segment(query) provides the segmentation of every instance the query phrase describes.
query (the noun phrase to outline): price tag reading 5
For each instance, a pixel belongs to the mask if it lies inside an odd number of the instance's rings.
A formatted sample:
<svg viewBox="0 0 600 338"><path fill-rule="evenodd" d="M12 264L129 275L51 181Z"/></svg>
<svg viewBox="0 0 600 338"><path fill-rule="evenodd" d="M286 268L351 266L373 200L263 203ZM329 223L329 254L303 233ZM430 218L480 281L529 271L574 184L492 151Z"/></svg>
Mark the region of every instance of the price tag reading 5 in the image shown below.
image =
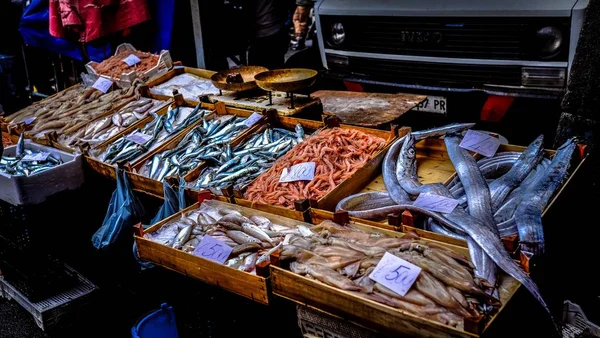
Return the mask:
<svg viewBox="0 0 600 338"><path fill-rule="evenodd" d="M386 252L369 277L373 280L381 284L404 297L415 281L421 271L421 268L413 264L391 254Z"/></svg>
<svg viewBox="0 0 600 338"><path fill-rule="evenodd" d="M282 171L279 182L283 183L286 182L290 182L302 180L306 180L311 181L314 177L316 162L307 162L294 165L288 171L286 167Z"/></svg>
<svg viewBox="0 0 600 338"><path fill-rule="evenodd" d="M192 253L194 255L217 262L218 263L223 264L227 259L232 252L232 248L220 241L208 235L205 235L200 243Z"/></svg>
<svg viewBox="0 0 600 338"><path fill-rule="evenodd" d="M500 140L499 139L488 134L472 130L468 130L464 137L459 146L465 149L473 151L488 157L494 156L500 144Z"/></svg>

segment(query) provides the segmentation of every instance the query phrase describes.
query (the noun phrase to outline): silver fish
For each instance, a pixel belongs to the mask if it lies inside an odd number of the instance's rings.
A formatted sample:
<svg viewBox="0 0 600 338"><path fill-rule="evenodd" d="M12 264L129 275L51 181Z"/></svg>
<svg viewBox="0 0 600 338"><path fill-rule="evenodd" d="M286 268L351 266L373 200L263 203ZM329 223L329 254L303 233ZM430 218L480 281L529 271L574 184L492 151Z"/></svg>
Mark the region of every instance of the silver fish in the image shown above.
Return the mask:
<svg viewBox="0 0 600 338"><path fill-rule="evenodd" d="M544 235L541 220L541 216L544 209L552 196L566 177L572 155L575 149L576 143L574 139L569 139L558 149L543 179L537 184L526 191L523 195L515 213L516 223L518 229L521 248L523 252L534 254L544 254Z"/></svg>
<svg viewBox="0 0 600 338"><path fill-rule="evenodd" d="M262 241L267 242L273 245L273 240L261 229L257 226L253 224L245 222L241 224L242 228L242 231Z"/></svg>

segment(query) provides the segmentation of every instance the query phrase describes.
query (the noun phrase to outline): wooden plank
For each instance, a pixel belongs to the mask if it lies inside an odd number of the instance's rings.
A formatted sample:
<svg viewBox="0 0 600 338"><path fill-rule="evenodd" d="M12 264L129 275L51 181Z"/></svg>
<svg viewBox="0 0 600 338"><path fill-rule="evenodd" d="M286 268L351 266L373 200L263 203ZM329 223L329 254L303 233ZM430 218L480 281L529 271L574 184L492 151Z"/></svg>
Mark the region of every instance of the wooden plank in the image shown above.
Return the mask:
<svg viewBox="0 0 600 338"><path fill-rule="evenodd" d="M268 293L267 278L260 277L213 262L176 249L171 248L140 237L135 236L139 257L160 266L165 267L190 277L198 279L206 283L211 284L240 295L262 304L269 304Z"/></svg>
<svg viewBox="0 0 600 338"><path fill-rule="evenodd" d="M320 98L325 114L337 116L342 121L347 124L371 127L377 127L392 122L407 112L426 99L426 95L406 94L389 94L325 90L321 90L311 94L312 96Z"/></svg>
<svg viewBox="0 0 600 338"><path fill-rule="evenodd" d="M153 263L194 278L246 297L260 303L269 304L268 283L268 278L251 274L216 263L173 248L168 247L136 235L135 239L140 257ZM266 217L275 223L291 227L302 224L310 228L311 224L283 216L224 202L220 200L211 200L218 206L238 211L243 215L247 217L255 215ZM144 234L155 232L164 225L181 217L182 214L187 213L198 208L200 204L196 203L191 206L171 216L160 221L143 231Z"/></svg>

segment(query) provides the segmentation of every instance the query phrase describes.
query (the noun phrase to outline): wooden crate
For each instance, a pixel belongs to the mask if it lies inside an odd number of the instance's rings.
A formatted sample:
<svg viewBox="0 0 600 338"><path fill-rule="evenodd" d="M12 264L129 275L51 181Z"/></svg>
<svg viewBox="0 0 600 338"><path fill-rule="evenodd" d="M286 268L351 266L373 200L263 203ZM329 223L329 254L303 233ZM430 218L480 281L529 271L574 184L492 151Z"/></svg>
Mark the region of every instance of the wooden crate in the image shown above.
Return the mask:
<svg viewBox="0 0 600 338"><path fill-rule="evenodd" d="M154 150L146 154L141 158L131 163L128 173L129 177L133 182L139 182L142 189L147 193L152 195L163 196L163 183L138 173L139 171L147 161L151 160L154 155L166 150L172 149L194 128L188 128L186 133L180 133ZM206 117L207 121L219 116L226 115L234 115L247 118L254 113L250 111L231 108L226 108L222 103L216 105L212 113ZM254 125L244 131L231 142L232 146L236 145L253 133L259 126ZM199 175L201 169L206 166L206 162L201 162L198 166L187 173L184 177L191 177ZM190 102L186 100L186 105ZM136 183L134 183L134 188L136 188Z"/></svg>
<svg viewBox="0 0 600 338"><path fill-rule="evenodd" d="M249 130L232 142L232 146L236 146L250 138L264 127L268 125L274 127L282 128L288 130L293 131L297 124L301 124L307 133L323 128L323 122L287 117L280 117L271 110L261 112L265 117L252 126ZM243 200L243 195L248 185L240 189L234 189L233 186L223 188L221 192L216 191L212 191L213 193L222 194L229 197L234 196ZM184 176L185 182L192 182L198 178L201 172L207 164L205 162ZM246 112L253 113L250 111L226 107L222 102L218 102L214 105L216 110L219 111L237 113ZM246 205L251 203L249 201ZM191 190L195 189L187 188Z"/></svg>
<svg viewBox="0 0 600 338"><path fill-rule="evenodd" d="M320 129L338 127L346 129L354 129L359 130L368 134L382 138L387 141L384 147L373 155L371 159L362 167L356 171L353 175L345 180L318 200L307 200L303 203L297 203L296 209L300 211L308 210L309 207L325 210L333 210L339 201L347 196L361 191L381 170L381 166L384 157L392 143L400 136L402 136L409 132L409 128L399 128L392 126L390 131L386 131L349 125L339 124L339 120L334 117L328 117L322 122L279 116L274 124L283 128L292 130L296 124L301 124L307 132ZM235 198L240 204L254 207L260 203L247 201L243 196L245 192L245 188L241 191L234 191Z"/></svg>
<svg viewBox="0 0 600 338"><path fill-rule="evenodd" d="M143 259L158 265L224 289L263 304L269 304L269 270L265 269L266 275L255 275L226 266L149 240L137 235L135 239L139 256ZM293 219L220 201L217 202L225 207L236 210L246 216L258 215L266 217L283 225L294 226L299 224L310 225ZM154 232L169 221L179 218L185 212L196 209L200 206L199 202L180 212L159 222L151 227L143 231L144 234Z"/></svg>
<svg viewBox="0 0 600 338"><path fill-rule="evenodd" d="M131 183L134 190L139 191L161 198L163 197L162 186L161 182L159 189L154 181L140 175L132 175L132 166L145 159L164 148L165 144L169 143L173 139L186 134L202 121L200 120L162 141L160 145L143 155L124 165ZM114 179L116 178L116 166L108 164L92 156L86 155L86 162L91 169L104 176ZM174 97L174 104L185 107L194 108L194 107L185 102L181 96ZM151 121L152 117L148 117L137 122L129 132L141 127ZM104 146L100 146L94 149L99 153L103 152L110 144L105 144ZM167 114L168 106L165 106L156 113L159 115ZM202 104L200 109L210 109L206 105Z"/></svg>
<svg viewBox="0 0 600 338"><path fill-rule="evenodd" d="M302 305L306 305L334 315L386 334L435 337L478 337L493 323L519 288L521 284L510 276L501 275L499 279L499 294L502 305L496 314L490 318L487 322L466 320L464 331L429 320L398 309L369 300L296 274L279 266L271 265L271 285L274 295L287 299ZM361 220L349 220L350 224L368 233L380 232L392 237L403 237L405 233L383 229L367 224ZM426 241L441 245L469 257L468 249L465 243L450 244L439 240L422 238ZM335 220L334 213L323 211L314 211L312 218L312 224L318 224L324 220Z"/></svg>
<svg viewBox="0 0 600 338"><path fill-rule="evenodd" d="M181 66L176 66L168 72L148 82L147 83L148 87L153 87L168 81L174 77L181 74L186 73L198 76L199 77L207 79L210 79L212 75L216 73L215 71ZM171 99L173 96L155 94L151 94L163 100ZM199 98L196 100L185 100L191 105L196 105L200 102Z"/></svg>

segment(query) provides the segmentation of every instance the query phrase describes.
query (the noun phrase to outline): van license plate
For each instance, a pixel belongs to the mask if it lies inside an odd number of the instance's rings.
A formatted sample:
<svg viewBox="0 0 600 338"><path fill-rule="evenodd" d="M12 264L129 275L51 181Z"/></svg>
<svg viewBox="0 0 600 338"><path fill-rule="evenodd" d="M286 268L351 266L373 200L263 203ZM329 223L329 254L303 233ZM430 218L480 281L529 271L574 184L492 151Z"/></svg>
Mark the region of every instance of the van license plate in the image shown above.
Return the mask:
<svg viewBox="0 0 600 338"><path fill-rule="evenodd" d="M445 97L433 96L428 96L426 99L413 108L413 110L427 112L445 114L447 114L447 100Z"/></svg>

